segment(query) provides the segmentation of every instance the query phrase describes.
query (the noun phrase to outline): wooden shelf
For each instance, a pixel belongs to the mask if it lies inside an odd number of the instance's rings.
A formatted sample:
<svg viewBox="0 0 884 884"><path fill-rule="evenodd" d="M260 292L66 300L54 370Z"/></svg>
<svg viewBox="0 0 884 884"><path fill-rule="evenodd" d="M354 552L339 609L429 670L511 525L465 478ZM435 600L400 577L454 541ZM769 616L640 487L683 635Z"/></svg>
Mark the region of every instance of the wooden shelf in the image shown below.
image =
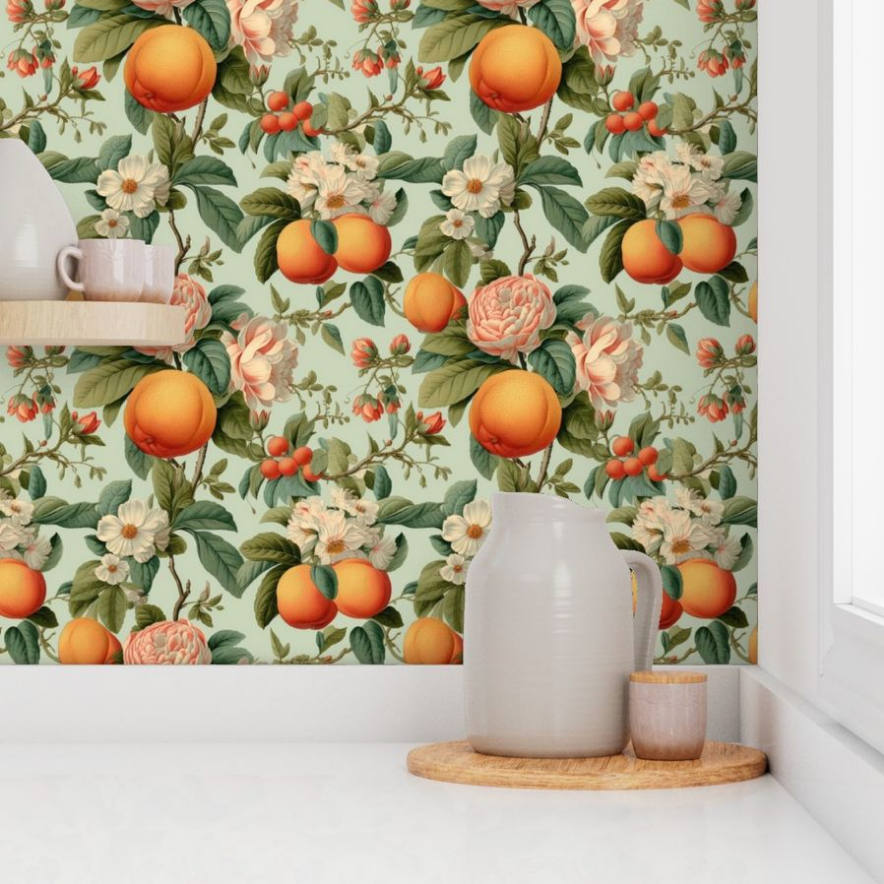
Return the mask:
<svg viewBox="0 0 884 884"><path fill-rule="evenodd" d="M744 781L762 776L768 768L765 754L757 749L730 743L706 742L701 757L695 761L653 761L637 759L629 745L622 755L592 758L520 758L491 756L476 753L466 741L429 744L412 750L407 757L407 769L414 775L443 782L515 788L570 790L614 790L659 789L714 785Z"/></svg>
<svg viewBox="0 0 884 884"><path fill-rule="evenodd" d="M185 307L149 303L127 302L99 302L76 300L62 301L0 301L0 345L18 344L48 346L169 346L184 342Z"/></svg>

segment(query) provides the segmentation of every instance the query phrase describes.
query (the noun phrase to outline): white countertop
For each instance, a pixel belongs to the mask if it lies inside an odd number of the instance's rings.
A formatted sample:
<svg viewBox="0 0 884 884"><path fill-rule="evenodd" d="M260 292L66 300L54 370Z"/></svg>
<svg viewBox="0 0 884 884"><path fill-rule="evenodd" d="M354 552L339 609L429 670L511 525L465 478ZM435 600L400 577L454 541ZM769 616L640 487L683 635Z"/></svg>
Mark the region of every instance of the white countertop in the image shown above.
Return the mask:
<svg viewBox="0 0 884 884"><path fill-rule="evenodd" d="M406 744L125 745L3 745L0 749L0 855L3 880L20 884L102 884L111 880L137 884L214 884L359 882L562 884L606 884L770 882L870 882L870 878L770 776L746 783L708 788L622 793L520 791L440 784L410 776L405 769Z"/></svg>

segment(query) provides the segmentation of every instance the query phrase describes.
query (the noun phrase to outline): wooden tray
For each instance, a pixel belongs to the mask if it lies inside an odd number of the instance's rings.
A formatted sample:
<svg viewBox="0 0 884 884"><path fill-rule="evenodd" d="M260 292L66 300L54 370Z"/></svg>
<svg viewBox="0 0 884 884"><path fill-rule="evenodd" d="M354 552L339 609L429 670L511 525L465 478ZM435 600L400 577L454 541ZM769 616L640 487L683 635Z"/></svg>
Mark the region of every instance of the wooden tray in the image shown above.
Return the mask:
<svg viewBox="0 0 884 884"><path fill-rule="evenodd" d="M412 774L433 780L463 784L518 788L571 790L622 790L675 788L725 784L761 777L767 771L767 758L760 750L731 743L707 742L699 760L661 762L636 759L630 745L622 755L591 758L550 759L499 757L476 753L466 740L426 745L412 750L407 757L408 769Z"/></svg>

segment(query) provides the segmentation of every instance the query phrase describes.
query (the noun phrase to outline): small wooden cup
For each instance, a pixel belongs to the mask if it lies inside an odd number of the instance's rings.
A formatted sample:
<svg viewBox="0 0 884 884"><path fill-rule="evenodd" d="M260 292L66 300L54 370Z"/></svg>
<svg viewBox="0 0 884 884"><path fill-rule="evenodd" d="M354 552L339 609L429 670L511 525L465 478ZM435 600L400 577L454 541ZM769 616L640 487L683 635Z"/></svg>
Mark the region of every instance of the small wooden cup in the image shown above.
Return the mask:
<svg viewBox="0 0 884 884"><path fill-rule="evenodd" d="M630 677L629 698L631 739L636 757L651 760L695 760L701 756L705 739L707 711L707 675L688 671L682 674L646 671L632 673Z"/></svg>

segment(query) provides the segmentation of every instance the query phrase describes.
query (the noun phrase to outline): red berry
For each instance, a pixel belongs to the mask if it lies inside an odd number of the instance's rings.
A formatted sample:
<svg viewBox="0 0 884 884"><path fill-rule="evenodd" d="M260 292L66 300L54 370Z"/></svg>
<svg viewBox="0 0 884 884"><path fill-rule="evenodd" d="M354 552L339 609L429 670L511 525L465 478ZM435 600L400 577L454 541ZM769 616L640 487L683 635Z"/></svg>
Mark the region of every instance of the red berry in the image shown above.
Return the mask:
<svg viewBox="0 0 884 884"><path fill-rule="evenodd" d="M270 439L267 445L268 454L274 457L280 457L288 453L290 446L288 441L285 437L275 436Z"/></svg>
<svg viewBox="0 0 884 884"><path fill-rule="evenodd" d="M659 108L655 102L651 101L646 101L639 106L638 111L643 120L648 121L653 120L657 115Z"/></svg>
<svg viewBox="0 0 884 884"><path fill-rule="evenodd" d="M611 446L612 452L619 457L625 457L633 452L635 445L633 441L630 437L623 437L621 436L614 440Z"/></svg>
<svg viewBox="0 0 884 884"><path fill-rule="evenodd" d="M314 106L309 101L301 101L296 104L293 109L293 112L299 121L309 120Z"/></svg>
<svg viewBox="0 0 884 884"><path fill-rule="evenodd" d="M638 476L643 471L644 466L640 460L636 457L630 457L625 461L623 465L625 473L629 476Z"/></svg>
<svg viewBox="0 0 884 884"><path fill-rule="evenodd" d="M322 134L322 130L315 129L311 124L309 119L302 122L302 127L305 135L309 137L315 137Z"/></svg>
<svg viewBox="0 0 884 884"><path fill-rule="evenodd" d="M644 121L638 113L634 112L629 112L624 117L624 125L627 130L632 131L638 131L644 125Z"/></svg>
<svg viewBox="0 0 884 884"><path fill-rule="evenodd" d="M649 446L640 450L638 457L642 464L646 466L649 466L656 463L658 456L658 452L656 448Z"/></svg>
<svg viewBox="0 0 884 884"><path fill-rule="evenodd" d="M605 123L606 128L611 134L616 135L621 134L627 130L622 116L616 113L612 113L606 118Z"/></svg>
<svg viewBox="0 0 884 884"><path fill-rule="evenodd" d="M612 101L612 105L615 110L623 112L628 110L633 107L635 99L632 93L622 91L614 94Z"/></svg>
<svg viewBox="0 0 884 884"><path fill-rule="evenodd" d="M664 481L667 478L666 475L662 475L657 471L656 465L653 464L649 466L647 471L649 479L656 482Z"/></svg>
<svg viewBox="0 0 884 884"><path fill-rule="evenodd" d="M651 120L648 124L648 131L651 136L657 137L661 137L667 135L667 130L659 128L656 123L655 120Z"/></svg>
<svg viewBox="0 0 884 884"><path fill-rule="evenodd" d="M279 478L281 474L279 464L274 459L266 459L260 464L260 469L265 478L272 480Z"/></svg>
<svg viewBox="0 0 884 884"><path fill-rule="evenodd" d="M267 105L270 110L278 112L284 110L289 106L290 98L287 93L281 91L277 91L269 94L267 101Z"/></svg>
<svg viewBox="0 0 884 884"><path fill-rule="evenodd" d="M313 453L312 449L306 446L297 448L294 452L292 456L296 463L301 466L306 466L311 462Z"/></svg>
<svg viewBox="0 0 884 884"><path fill-rule="evenodd" d="M260 126L265 133L271 135L280 131L280 122L278 117L272 113L268 113L261 117L260 122Z"/></svg>
<svg viewBox="0 0 884 884"><path fill-rule="evenodd" d="M624 478L626 474L624 468L623 462L619 460L613 459L607 462L605 466L605 470L608 476L613 480L619 480Z"/></svg>
<svg viewBox="0 0 884 884"><path fill-rule="evenodd" d="M278 468L281 475L287 477L293 476L297 471L298 465L292 457L284 457L278 461Z"/></svg>
<svg viewBox="0 0 884 884"><path fill-rule="evenodd" d="M291 112L286 111L279 115L279 122L280 128L284 131L291 131L296 128L298 121L294 114Z"/></svg>
<svg viewBox="0 0 884 884"><path fill-rule="evenodd" d="M309 465L307 465L302 467L302 471L304 479L309 482L315 482L322 478L322 474L317 474L313 472Z"/></svg>

